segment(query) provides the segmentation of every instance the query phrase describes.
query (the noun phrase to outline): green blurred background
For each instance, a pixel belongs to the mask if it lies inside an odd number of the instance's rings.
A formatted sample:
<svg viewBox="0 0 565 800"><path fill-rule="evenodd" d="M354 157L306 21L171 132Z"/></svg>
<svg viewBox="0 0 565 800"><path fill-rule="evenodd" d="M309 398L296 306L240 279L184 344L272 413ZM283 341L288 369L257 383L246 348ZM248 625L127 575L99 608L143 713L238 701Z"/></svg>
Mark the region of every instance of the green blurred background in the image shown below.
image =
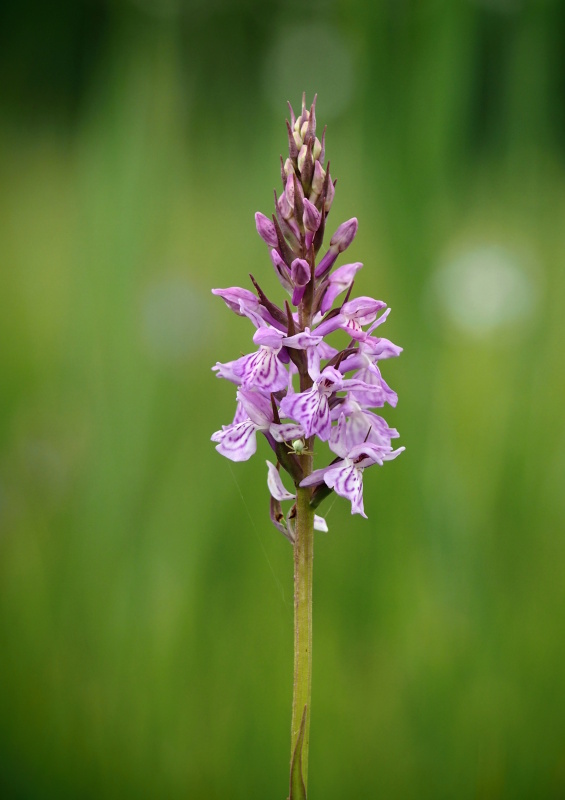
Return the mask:
<svg viewBox="0 0 565 800"><path fill-rule="evenodd" d="M361 227L347 259L364 261L356 291L385 299L393 308L385 334L406 348L400 359L384 364L384 375L401 396L397 409L385 412L407 450L397 461L366 474L365 505L370 520L352 517L344 500L326 502L330 532L316 539L310 797L315 798L565 798L565 425L565 317L565 5L555 0L337 0L333 2L186 0L60 0L4 4L0 13L0 371L0 795L7 798L281 798L287 797L292 680L292 558L290 545L269 525L264 441L255 460L234 465L217 455L208 436L234 415L233 390L210 373L211 365L249 351L251 327L209 294L211 287L245 285L251 270L269 290L278 291L265 247L255 233L253 213L270 210L285 141L285 102L318 91L318 120L328 124L327 149L338 188L330 222L357 216Z"/></svg>

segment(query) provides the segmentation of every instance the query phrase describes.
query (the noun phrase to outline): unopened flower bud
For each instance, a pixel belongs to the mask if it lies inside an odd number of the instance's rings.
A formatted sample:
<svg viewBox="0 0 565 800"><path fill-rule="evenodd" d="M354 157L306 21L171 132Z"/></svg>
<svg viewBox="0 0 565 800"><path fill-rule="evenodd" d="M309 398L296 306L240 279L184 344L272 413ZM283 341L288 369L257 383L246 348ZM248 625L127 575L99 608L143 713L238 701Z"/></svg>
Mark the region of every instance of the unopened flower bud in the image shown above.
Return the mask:
<svg viewBox="0 0 565 800"><path fill-rule="evenodd" d="M304 209L303 222L304 226L307 231L314 232L318 230L321 220L321 214L312 202L306 198L304 200Z"/></svg>
<svg viewBox="0 0 565 800"><path fill-rule="evenodd" d="M260 212L255 213L255 219L257 231L260 236L265 242L265 243L271 247L278 247L278 241L275 228L273 222Z"/></svg>
<svg viewBox="0 0 565 800"><path fill-rule="evenodd" d="M312 153L314 160L317 160L319 157L321 152L322 146L320 142L317 137L316 137L313 144Z"/></svg>
<svg viewBox="0 0 565 800"><path fill-rule="evenodd" d="M292 299L292 303L297 306L302 300L307 285L311 278L311 271L308 262L300 258L296 258L291 265L291 277L294 284L294 289Z"/></svg>
<svg viewBox="0 0 565 800"><path fill-rule="evenodd" d="M299 133L299 132L294 131L296 132L293 132L293 139L297 150L299 151L302 146L303 143Z"/></svg>
<svg viewBox="0 0 565 800"><path fill-rule="evenodd" d="M358 222L356 218L351 218L351 219L341 224L332 237L330 241L330 246L337 247L338 252L343 252L351 243L355 237L358 227Z"/></svg>
<svg viewBox="0 0 565 800"><path fill-rule="evenodd" d="M335 188L333 183L330 178L327 186L324 207L325 212L328 213L331 207L334 198L335 192Z"/></svg>
<svg viewBox="0 0 565 800"><path fill-rule="evenodd" d="M301 138L304 140L305 137L308 130L308 120L305 120L302 125L300 131Z"/></svg>
<svg viewBox="0 0 565 800"><path fill-rule="evenodd" d="M303 144L300 149L297 160L297 163L299 171L302 172L303 170L307 154L307 149L308 151L307 145Z"/></svg>
<svg viewBox="0 0 565 800"><path fill-rule="evenodd" d="M305 286L310 281L311 275L310 265L308 263L305 259L297 258L291 263L291 277L296 286Z"/></svg>
<svg viewBox="0 0 565 800"><path fill-rule="evenodd" d="M312 181L312 189L317 198L321 194L324 183L326 173L322 167L319 160L316 160L314 167L314 173Z"/></svg>
<svg viewBox="0 0 565 800"><path fill-rule="evenodd" d="M290 174L294 174L294 166L291 159L287 158L284 164L284 173L287 178Z"/></svg>
<svg viewBox="0 0 565 800"><path fill-rule="evenodd" d="M286 190L283 191L278 199L277 204L278 209L283 219L288 220L293 215L294 205L290 203Z"/></svg>

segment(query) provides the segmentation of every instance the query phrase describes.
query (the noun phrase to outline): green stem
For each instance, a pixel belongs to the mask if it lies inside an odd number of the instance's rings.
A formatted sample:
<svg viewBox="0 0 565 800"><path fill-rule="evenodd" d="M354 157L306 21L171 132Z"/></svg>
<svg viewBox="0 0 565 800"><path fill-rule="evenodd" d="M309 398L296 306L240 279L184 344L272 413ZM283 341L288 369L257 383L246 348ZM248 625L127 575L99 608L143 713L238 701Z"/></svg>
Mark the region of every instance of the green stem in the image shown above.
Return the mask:
<svg viewBox="0 0 565 800"><path fill-rule="evenodd" d="M303 741L301 751L301 769L304 785L307 789L312 664L312 587L313 565L313 532L314 512L310 505L311 489L298 487L296 503L297 511L295 529L294 562L294 681L291 736L291 764L299 736L303 714L306 707ZM305 474L311 473L311 456L305 456L303 460L310 463L303 464Z"/></svg>

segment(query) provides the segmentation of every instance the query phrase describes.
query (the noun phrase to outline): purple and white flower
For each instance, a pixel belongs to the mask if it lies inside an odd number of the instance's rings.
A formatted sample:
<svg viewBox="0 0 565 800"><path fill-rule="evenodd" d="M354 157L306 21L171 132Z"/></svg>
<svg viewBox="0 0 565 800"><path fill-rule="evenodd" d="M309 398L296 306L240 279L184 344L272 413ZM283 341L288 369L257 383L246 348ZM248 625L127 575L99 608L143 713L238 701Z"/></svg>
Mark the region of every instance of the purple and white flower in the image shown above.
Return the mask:
<svg viewBox="0 0 565 800"><path fill-rule="evenodd" d="M335 192L335 183L325 162L325 134L320 141L316 136L315 103L308 109L304 102L297 118L291 108L287 126L289 154L281 163L282 193L275 192L275 212L271 218L258 211L255 217L257 231L269 248L270 257L279 282L291 298L273 304L252 276L256 293L239 287L213 290L236 315L248 317L256 329L252 338L257 350L225 363L218 362L213 369L218 376L238 386L236 414L232 422L211 436L221 454L234 461L248 460L257 450L257 432L262 432L278 461L268 465L268 483L271 496L271 520L293 542L295 505L285 519L280 502L294 500L296 496L285 488L279 471L284 467L297 486L314 487L323 484L351 501L353 512L365 516L363 505L363 471L369 466L393 459L405 448L393 450L391 442L399 433L374 411L387 403L394 407L399 399L380 374L380 361L398 356L402 349L388 339L376 336L374 330L385 322L390 310L383 301L366 296L349 299L361 262L353 262L332 270L339 255L347 249L357 234L358 224L355 216L338 226L324 252L323 239ZM326 467L311 472L315 437L327 442L338 459ZM329 344L326 337L341 330L348 336L344 349L338 350ZM313 489L311 503L316 506L328 490ZM328 528L318 516L314 525L319 531Z"/></svg>

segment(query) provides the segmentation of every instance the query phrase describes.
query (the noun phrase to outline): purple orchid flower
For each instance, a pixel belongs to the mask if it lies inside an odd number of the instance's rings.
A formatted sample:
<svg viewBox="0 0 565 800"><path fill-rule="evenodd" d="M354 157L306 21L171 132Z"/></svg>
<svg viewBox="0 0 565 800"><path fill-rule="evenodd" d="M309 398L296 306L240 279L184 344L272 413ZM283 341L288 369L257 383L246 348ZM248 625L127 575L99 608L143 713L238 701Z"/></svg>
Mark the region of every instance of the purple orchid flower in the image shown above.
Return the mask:
<svg viewBox="0 0 565 800"><path fill-rule="evenodd" d="M334 367L327 367L314 382L312 388L304 392L288 395L281 401L281 410L285 415L298 421L304 429L306 437L317 434L322 441L327 441L331 431L331 419L328 399L330 395L341 388L343 384L343 377Z"/></svg>
<svg viewBox="0 0 565 800"><path fill-rule="evenodd" d="M352 507L352 514L359 514L366 518L363 501L363 473L364 469L375 464L382 465L385 460L392 460L404 450L403 446L394 451L390 447L368 442L347 446L347 434L338 432L333 444L334 453L338 450L342 460L337 463L315 471L301 481L300 486L314 486L323 482L341 496L351 501ZM346 427L346 417L342 415L338 424L342 429Z"/></svg>
<svg viewBox="0 0 565 800"><path fill-rule="evenodd" d="M257 431L266 432L276 443L303 437L304 432L301 426L292 422L286 423L275 423L273 417L273 409L269 399L257 392L241 389L237 391L238 408L234 421L212 435L211 440L217 443L216 450L233 461L246 461L256 452L257 446L256 435Z"/></svg>

